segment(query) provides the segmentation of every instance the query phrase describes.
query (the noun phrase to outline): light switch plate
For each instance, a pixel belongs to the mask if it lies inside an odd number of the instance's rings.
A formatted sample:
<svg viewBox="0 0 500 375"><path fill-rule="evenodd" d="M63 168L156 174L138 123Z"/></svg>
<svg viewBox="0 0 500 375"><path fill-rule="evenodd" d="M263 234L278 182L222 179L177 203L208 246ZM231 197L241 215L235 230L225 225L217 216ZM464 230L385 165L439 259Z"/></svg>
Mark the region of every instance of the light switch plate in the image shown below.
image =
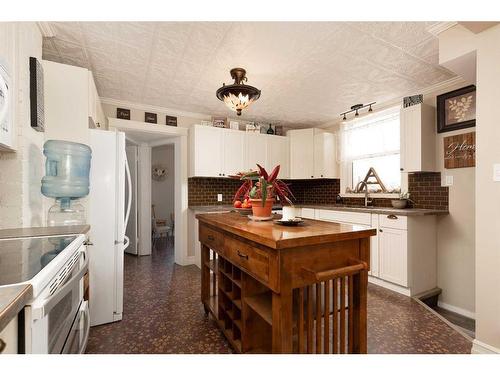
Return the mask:
<svg viewBox="0 0 500 375"><path fill-rule="evenodd" d="M494 164L493 167L493 181L498 182L500 182L500 164Z"/></svg>
<svg viewBox="0 0 500 375"><path fill-rule="evenodd" d="M453 176L451 175L446 175L445 177L444 186L452 186L454 182Z"/></svg>
<svg viewBox="0 0 500 375"><path fill-rule="evenodd" d="M218 202L222 202L223 199L222 194L217 194L217 200Z"/></svg>

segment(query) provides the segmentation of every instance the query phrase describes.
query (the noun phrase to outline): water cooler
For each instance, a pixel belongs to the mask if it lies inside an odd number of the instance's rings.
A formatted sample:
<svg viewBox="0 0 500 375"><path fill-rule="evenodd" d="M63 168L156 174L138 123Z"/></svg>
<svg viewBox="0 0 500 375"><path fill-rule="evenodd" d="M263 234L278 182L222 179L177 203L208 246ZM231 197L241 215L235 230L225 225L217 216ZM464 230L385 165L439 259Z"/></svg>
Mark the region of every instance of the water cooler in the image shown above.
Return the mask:
<svg viewBox="0 0 500 375"><path fill-rule="evenodd" d="M46 158L45 169L45 175L42 179L41 193L49 198L55 198L55 204L49 209L47 217L47 226L74 225L86 224L85 208L77 200L89 194L89 177L91 157L91 150L89 146L83 144L66 141L54 140L45 141L43 152Z"/></svg>

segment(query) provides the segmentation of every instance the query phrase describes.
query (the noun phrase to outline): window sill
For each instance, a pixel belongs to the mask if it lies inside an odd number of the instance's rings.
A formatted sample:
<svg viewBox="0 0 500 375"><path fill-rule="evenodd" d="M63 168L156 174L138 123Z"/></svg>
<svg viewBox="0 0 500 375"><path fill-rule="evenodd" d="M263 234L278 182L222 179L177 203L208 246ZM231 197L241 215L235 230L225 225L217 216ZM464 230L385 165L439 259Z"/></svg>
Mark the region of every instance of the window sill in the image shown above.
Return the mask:
<svg viewBox="0 0 500 375"><path fill-rule="evenodd" d="M400 195L399 193L369 193L368 196L370 198L378 198L395 199L399 199ZM362 198L366 197L364 193L344 193L339 195L343 198Z"/></svg>

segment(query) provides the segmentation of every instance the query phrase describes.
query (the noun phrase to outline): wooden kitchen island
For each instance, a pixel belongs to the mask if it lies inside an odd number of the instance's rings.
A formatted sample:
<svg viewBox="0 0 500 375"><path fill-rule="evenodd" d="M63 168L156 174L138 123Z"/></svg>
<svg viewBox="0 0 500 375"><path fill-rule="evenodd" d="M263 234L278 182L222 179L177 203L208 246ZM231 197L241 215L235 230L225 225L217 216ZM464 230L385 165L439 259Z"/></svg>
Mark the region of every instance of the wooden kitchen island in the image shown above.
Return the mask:
<svg viewBox="0 0 500 375"><path fill-rule="evenodd" d="M236 213L197 214L199 222L199 237L201 244L201 299L207 314L212 314L220 328L236 352L247 353L366 353L367 349L367 275L370 257L370 237L376 234L375 229L306 219L299 227L286 227L269 222L254 222Z"/></svg>

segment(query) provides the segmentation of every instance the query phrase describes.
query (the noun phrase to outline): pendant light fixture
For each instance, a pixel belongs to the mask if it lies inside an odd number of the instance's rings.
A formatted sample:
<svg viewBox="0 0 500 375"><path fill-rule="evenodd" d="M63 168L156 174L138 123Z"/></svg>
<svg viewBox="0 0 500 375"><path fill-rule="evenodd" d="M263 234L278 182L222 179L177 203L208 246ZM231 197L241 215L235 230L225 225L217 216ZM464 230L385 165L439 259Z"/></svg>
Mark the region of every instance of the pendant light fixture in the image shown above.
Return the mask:
<svg viewBox="0 0 500 375"><path fill-rule="evenodd" d="M252 86L244 84L247 80L245 68L234 68L230 70L231 78L234 79L234 83L230 85L225 85L225 84L216 91L217 98L222 101L232 110L236 112L239 117L243 109L245 109L260 97L261 91Z"/></svg>

